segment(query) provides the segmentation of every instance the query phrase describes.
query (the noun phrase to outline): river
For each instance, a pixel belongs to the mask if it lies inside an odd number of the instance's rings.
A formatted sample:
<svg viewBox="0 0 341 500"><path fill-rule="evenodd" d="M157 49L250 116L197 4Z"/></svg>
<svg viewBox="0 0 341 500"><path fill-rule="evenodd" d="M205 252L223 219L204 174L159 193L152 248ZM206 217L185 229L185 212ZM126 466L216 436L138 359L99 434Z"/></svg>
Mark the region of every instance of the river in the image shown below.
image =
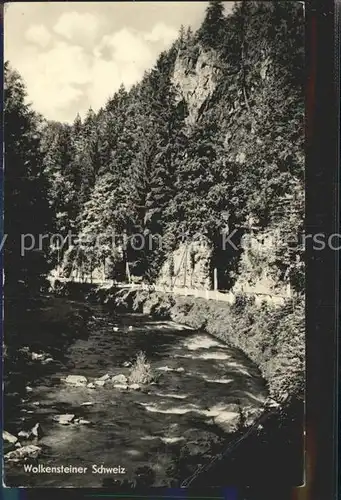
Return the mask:
<svg viewBox="0 0 341 500"><path fill-rule="evenodd" d="M147 467L153 474L153 486L167 486L174 470L174 457L182 446L203 449L211 442L219 442L235 428L237 403L256 412L262 405L266 396L266 387L256 367L239 351L208 335L168 321L161 321L142 314L113 315L102 306L94 306L87 339L77 339L64 354L63 360L48 373L31 383L32 389L23 399L17 409L23 428L39 423L43 433L38 444L44 449L38 461L45 466L69 465L87 467L88 471L84 474L31 474L24 471L22 463L6 464L6 485L11 486L42 487L102 487L109 478L132 480L140 468ZM105 375L129 374L129 365L140 351L144 352L157 378L155 383L137 390L115 388L111 382L97 388L74 387L64 382L67 375L83 375L91 382ZM73 414L88 421L85 425L62 425L52 419L61 414ZM120 468L125 472L118 475L94 473L93 465Z"/></svg>

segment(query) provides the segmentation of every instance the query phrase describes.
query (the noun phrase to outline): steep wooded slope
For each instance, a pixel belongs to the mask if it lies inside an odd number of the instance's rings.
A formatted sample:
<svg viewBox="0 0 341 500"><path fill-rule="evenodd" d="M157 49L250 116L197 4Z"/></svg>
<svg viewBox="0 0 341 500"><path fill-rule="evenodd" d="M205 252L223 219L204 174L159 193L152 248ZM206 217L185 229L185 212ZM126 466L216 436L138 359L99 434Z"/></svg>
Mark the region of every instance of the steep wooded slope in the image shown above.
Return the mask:
<svg viewBox="0 0 341 500"><path fill-rule="evenodd" d="M46 165L52 181L51 200L57 212L60 229L72 228L81 238L82 242L75 243L64 252L63 262L66 272L77 267L88 273L106 263L108 276L124 277L127 261L132 273L154 282L167 262L170 275L174 272L173 252L187 238L200 234L211 249L207 274L210 281L215 266L218 270L220 288L230 288L238 282L263 282L271 289L282 289L287 282L298 291L303 289L302 248L293 242L302 229L304 205L304 104L303 81L304 59L304 29L302 5L296 2L238 2L231 15L225 17L223 2L211 1L202 25L196 33L182 28L176 41L168 51L161 54L155 66L128 92L122 87L97 114L90 111L83 122L77 117L73 126L54 124L47 127L45 146L47 153ZM234 231L236 246L241 242L245 251L221 248L223 230ZM151 235L162 236L163 245L142 245L141 235L146 238ZM245 238L250 235L258 242L265 238L265 243L246 247ZM95 236L101 236L101 244L93 245ZM276 235L276 243L268 243Z"/></svg>

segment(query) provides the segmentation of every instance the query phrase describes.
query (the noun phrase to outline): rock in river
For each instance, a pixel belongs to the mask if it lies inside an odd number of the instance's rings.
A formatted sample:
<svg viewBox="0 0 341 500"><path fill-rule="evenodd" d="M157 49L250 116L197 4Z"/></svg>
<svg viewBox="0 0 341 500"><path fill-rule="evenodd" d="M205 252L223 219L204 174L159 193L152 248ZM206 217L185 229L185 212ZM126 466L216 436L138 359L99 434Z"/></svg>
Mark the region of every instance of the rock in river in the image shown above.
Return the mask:
<svg viewBox="0 0 341 500"><path fill-rule="evenodd" d="M97 380L101 381L106 381L110 379L110 375L108 374L106 374L104 375Z"/></svg>
<svg viewBox="0 0 341 500"><path fill-rule="evenodd" d="M37 458L41 451L41 448L35 445L28 445L23 447L22 447L10 452L5 455L5 459L9 461L19 461L23 459L32 458Z"/></svg>
<svg viewBox="0 0 341 500"><path fill-rule="evenodd" d="M14 436L6 431L3 431L3 441L4 451L5 453L10 451L14 449L17 442L18 442L18 438L15 436Z"/></svg>
<svg viewBox="0 0 341 500"><path fill-rule="evenodd" d="M63 425L67 425L70 424L74 420L75 416L74 414L65 414L61 415L57 415L53 417L53 420Z"/></svg>
<svg viewBox="0 0 341 500"><path fill-rule="evenodd" d="M18 441L18 438L15 436L11 434L6 431L3 431L2 435L3 437L3 441L7 443L14 444Z"/></svg>
<svg viewBox="0 0 341 500"><path fill-rule="evenodd" d="M130 385L129 384L129 388L133 390L140 390L141 388L139 384L135 383Z"/></svg>
<svg viewBox="0 0 341 500"><path fill-rule="evenodd" d="M125 375L121 374L117 375L114 375L116 376L112 377L111 381L116 384L127 384L128 379L127 378Z"/></svg>
<svg viewBox="0 0 341 500"><path fill-rule="evenodd" d="M43 364L47 364L55 361L54 360L54 359L50 357L47 358L42 361Z"/></svg>
<svg viewBox="0 0 341 500"><path fill-rule="evenodd" d="M31 432L29 431L25 431L23 430L18 433L19 438L20 437L21 437L25 439L29 439L31 435Z"/></svg>
<svg viewBox="0 0 341 500"><path fill-rule="evenodd" d="M38 423L36 423L34 427L31 430L31 435L38 438L41 437L42 433L40 424Z"/></svg>
<svg viewBox="0 0 341 500"><path fill-rule="evenodd" d="M71 385L78 386L76 387L84 386L87 384L87 380L86 377L78 375L69 375L65 380L66 383Z"/></svg>
<svg viewBox="0 0 341 500"><path fill-rule="evenodd" d="M87 420L82 418L79 418L75 420L74 421L75 424L86 425L90 425L91 423L91 422Z"/></svg>
<svg viewBox="0 0 341 500"><path fill-rule="evenodd" d="M42 436L42 432L41 427L39 423L37 423L33 428L27 431L22 430L18 433L18 437L21 437L25 439L35 438L39 438Z"/></svg>
<svg viewBox="0 0 341 500"><path fill-rule="evenodd" d="M127 390L128 389L128 385L126 384L114 384L114 388L123 390Z"/></svg>
<svg viewBox="0 0 341 500"><path fill-rule="evenodd" d="M95 381L94 383L98 386L103 387L105 384L105 380L95 380Z"/></svg>
<svg viewBox="0 0 341 500"><path fill-rule="evenodd" d="M45 355L42 353L38 353L32 352L31 355L32 360L40 361L45 359Z"/></svg>

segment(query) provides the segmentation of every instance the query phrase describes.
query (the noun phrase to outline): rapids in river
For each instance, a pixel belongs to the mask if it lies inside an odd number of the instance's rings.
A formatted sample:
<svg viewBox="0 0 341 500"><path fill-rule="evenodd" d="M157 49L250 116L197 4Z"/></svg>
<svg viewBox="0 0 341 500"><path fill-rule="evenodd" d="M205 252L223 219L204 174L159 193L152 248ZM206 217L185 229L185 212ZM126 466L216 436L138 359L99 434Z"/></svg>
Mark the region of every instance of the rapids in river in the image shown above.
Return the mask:
<svg viewBox="0 0 341 500"><path fill-rule="evenodd" d="M36 474L24 472L24 463L9 463L6 467L6 485L11 486L42 487L102 487L107 479L131 480L139 469L146 467L153 471L153 486L167 486L176 450L183 446L201 449L210 441L220 439L234 431L238 420L238 406L260 411L268 392L258 370L239 350L230 347L204 332L195 331L167 320L161 321L142 314L128 314L114 315L101 306L94 306L87 339L77 339L65 352L62 361L56 364L48 373L31 383L32 390L22 398L17 408L17 420L25 428L40 424L42 435L37 444L42 447L42 453L35 462L48 466L70 465L89 468L85 474ZM135 390L116 387L109 381L102 386L74 386L64 383L68 375L84 376L90 383L106 375L113 377L120 374L129 376L130 365L140 350L144 352L157 381ZM60 414L71 414L86 421L85 425L62 425L53 419ZM92 466L120 467L124 474L94 473Z"/></svg>

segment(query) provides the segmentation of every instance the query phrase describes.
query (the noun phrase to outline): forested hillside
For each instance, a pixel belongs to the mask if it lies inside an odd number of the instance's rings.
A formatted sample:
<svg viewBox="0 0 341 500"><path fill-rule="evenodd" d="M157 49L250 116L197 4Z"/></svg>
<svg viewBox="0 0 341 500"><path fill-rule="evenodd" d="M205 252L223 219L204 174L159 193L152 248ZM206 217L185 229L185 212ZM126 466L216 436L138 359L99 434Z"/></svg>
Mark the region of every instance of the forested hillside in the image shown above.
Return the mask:
<svg viewBox="0 0 341 500"><path fill-rule="evenodd" d="M132 273L154 283L164 262L172 259L172 253L183 239L199 234L206 239L212 251L211 268L218 268L220 288L230 288L240 273L257 274L257 268L265 269L278 282L288 282L298 291L303 289L302 251L294 242L302 228L304 205L304 103L303 80L304 57L303 8L298 2L237 2L231 15L225 17L223 2L211 1L202 25L196 33L182 26L178 37L169 50L160 55L154 67L128 91L122 86L97 113L90 109L83 121L78 115L72 125L51 122L42 124L38 165L44 167L45 177L49 183L48 195L54 221L49 226L64 236L71 230L73 241L51 255L53 266L59 261L66 275L77 268L88 274L106 263L107 277L125 280L127 261ZM222 249L222 231L238 229L237 240L255 226L261 235L282 231L275 250L264 255L250 255L249 270L238 252ZM136 235L161 235L163 245L145 245L140 251Z"/></svg>
<svg viewBox="0 0 341 500"><path fill-rule="evenodd" d="M32 293L39 291L43 278L54 264L50 260L50 249L47 241L41 245L41 250L38 250L39 235L52 233L54 216L49 204L48 196L49 192L49 181L44 172L44 158L42 150L42 136L43 120L25 103L26 91L19 74L11 69L6 62L4 69L4 87L5 91L4 110L4 141L5 157L4 196L5 208L4 227L5 241L4 250L5 282L7 293L13 292L18 295L18 282L25 283ZM22 255L21 248L23 235L28 235L28 240L37 242L36 250Z"/></svg>
<svg viewBox="0 0 341 500"><path fill-rule="evenodd" d="M288 233L292 241L301 228L303 219L304 139L303 59L304 55L302 6L295 2L238 2L232 15L225 17L223 2L210 2L204 22L197 32L182 28L176 41L168 51L161 54L155 66L128 92L122 86L97 114L90 110L82 122L78 116L72 126L50 123L44 134L45 169L51 182L50 198L57 215L58 231L63 233L70 229L81 237L81 243L68 248L64 255L64 265L67 273L75 263L88 273L108 259L111 276L124 277L126 260L130 262L133 273L152 281L156 279L163 261L167 259L184 234L189 238L196 234L206 236L214 252L212 267L218 267L221 282L229 286L232 274L238 272L238 259L221 250L221 231L253 225L262 229L280 227L284 241ZM302 264L299 249L290 247L283 242L265 264L280 280L289 279L295 288L302 288ZM144 248L138 252L132 250L141 244L129 245L134 234L164 236L164 248ZM122 250L119 244L125 233L128 243ZM101 243L94 246L93 241L100 235ZM115 234L115 245L111 244L111 234Z"/></svg>

